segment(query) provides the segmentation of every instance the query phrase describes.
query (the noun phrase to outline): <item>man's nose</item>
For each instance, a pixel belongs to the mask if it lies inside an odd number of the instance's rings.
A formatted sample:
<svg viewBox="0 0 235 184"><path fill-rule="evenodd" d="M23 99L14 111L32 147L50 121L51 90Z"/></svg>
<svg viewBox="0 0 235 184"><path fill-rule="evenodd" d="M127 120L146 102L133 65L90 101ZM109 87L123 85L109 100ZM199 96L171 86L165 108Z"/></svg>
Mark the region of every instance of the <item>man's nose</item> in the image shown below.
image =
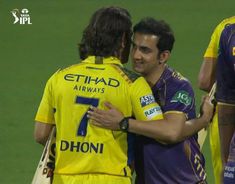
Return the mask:
<svg viewBox="0 0 235 184"><path fill-rule="evenodd" d="M137 60L141 59L141 53L139 49L137 48L132 50L132 55L133 59Z"/></svg>

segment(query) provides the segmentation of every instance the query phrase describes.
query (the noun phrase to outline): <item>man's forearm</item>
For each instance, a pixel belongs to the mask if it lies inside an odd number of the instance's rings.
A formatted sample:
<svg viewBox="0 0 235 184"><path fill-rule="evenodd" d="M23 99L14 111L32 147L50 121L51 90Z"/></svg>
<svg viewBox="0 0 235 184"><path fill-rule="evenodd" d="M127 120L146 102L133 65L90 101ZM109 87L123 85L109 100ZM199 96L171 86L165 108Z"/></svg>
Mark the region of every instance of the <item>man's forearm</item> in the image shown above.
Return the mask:
<svg viewBox="0 0 235 184"><path fill-rule="evenodd" d="M168 122L167 120L147 121L140 121L132 119L130 119L129 122L129 127L128 131L134 133L138 134L155 139L160 142L166 144L170 144L174 143L179 142L181 134L183 127L177 126L173 126L174 122Z"/></svg>
<svg viewBox="0 0 235 184"><path fill-rule="evenodd" d="M208 57L209 58L204 58L204 60L201 66L200 71L198 77L198 85L200 89L205 91L208 92L209 92L212 86L215 81L215 69L217 60L216 58L212 58Z"/></svg>
<svg viewBox="0 0 235 184"><path fill-rule="evenodd" d="M40 122L36 122L35 125L34 133L34 137L35 141L39 143L40 144L45 145L48 138L53 127L53 125Z"/></svg>
<svg viewBox="0 0 235 184"><path fill-rule="evenodd" d="M195 134L199 131L207 126L208 122L209 121L202 117L194 119L193 119L186 121L184 128L182 132L182 139L185 139Z"/></svg>

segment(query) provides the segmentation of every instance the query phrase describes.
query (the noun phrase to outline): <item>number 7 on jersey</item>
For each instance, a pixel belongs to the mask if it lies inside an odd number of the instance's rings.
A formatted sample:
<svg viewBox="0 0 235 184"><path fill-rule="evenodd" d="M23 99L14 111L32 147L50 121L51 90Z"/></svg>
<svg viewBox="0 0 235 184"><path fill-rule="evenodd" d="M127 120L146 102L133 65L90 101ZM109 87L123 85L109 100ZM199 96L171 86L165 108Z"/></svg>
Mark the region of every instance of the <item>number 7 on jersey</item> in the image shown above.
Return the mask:
<svg viewBox="0 0 235 184"><path fill-rule="evenodd" d="M99 103L99 99L95 98L91 98L85 97L77 96L75 101L77 105L78 104L89 105L89 106L91 105L95 107L97 107ZM79 127L77 131L77 135L80 136L86 136L87 130L88 119L87 116L87 111L83 116L80 123Z"/></svg>

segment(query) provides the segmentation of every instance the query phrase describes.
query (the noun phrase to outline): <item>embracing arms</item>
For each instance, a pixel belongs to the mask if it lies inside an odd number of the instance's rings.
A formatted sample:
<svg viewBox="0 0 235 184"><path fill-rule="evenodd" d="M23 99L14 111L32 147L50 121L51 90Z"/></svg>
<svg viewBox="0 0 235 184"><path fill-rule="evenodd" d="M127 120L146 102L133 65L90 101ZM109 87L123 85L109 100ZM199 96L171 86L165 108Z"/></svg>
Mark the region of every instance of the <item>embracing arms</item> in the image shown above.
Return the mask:
<svg viewBox="0 0 235 184"><path fill-rule="evenodd" d="M202 115L198 118L187 121L185 115L182 113L168 113L164 114L164 119L158 120L146 121L142 121L133 119L129 119L129 126L128 131L134 133L142 135L156 139L161 142L169 144L169 143L173 143L181 141L185 139L190 136L194 135L196 133L201 129L207 126L211 119L213 115L213 106L209 100L209 97L206 97L202 106ZM109 109L107 111L92 107L92 109L88 113L88 117L93 120L92 122L94 125L113 130L119 130L119 123L124 117L121 112L120 112L114 107L109 103L104 103Z"/></svg>

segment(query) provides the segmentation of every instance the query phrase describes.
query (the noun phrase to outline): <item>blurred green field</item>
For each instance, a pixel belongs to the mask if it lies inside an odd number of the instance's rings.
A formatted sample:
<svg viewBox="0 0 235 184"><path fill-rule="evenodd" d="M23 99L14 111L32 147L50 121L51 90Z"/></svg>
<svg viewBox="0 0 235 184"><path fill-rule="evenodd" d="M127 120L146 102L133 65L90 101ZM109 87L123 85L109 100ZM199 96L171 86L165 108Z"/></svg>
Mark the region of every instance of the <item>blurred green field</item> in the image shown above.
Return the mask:
<svg viewBox="0 0 235 184"><path fill-rule="evenodd" d="M52 0L48 1L44 0L39 1L33 0L1 0L0 5L0 117L0 184L26 184L30 183L34 173L43 148L34 142L33 137L34 118L43 90L45 83L49 76L59 68L64 67L79 62L77 48L77 44L81 37L81 33L88 21L92 13L99 7L111 5L116 5L124 7L128 9L132 15L133 21L135 24L141 17L152 16L158 19L163 19L169 23L175 32L176 41L172 56L168 63L179 71L185 76L191 80L197 96L197 102L198 106L203 93L197 89L197 77L203 54L215 26L224 18L234 15L235 11L235 0L226 0L222 1L216 0L133 0L126 1L116 0ZM25 8L29 9L32 25L25 25L13 24L14 19L10 11L16 8L20 9ZM211 162L208 139L203 150L206 158L206 164L209 184L214 184Z"/></svg>

